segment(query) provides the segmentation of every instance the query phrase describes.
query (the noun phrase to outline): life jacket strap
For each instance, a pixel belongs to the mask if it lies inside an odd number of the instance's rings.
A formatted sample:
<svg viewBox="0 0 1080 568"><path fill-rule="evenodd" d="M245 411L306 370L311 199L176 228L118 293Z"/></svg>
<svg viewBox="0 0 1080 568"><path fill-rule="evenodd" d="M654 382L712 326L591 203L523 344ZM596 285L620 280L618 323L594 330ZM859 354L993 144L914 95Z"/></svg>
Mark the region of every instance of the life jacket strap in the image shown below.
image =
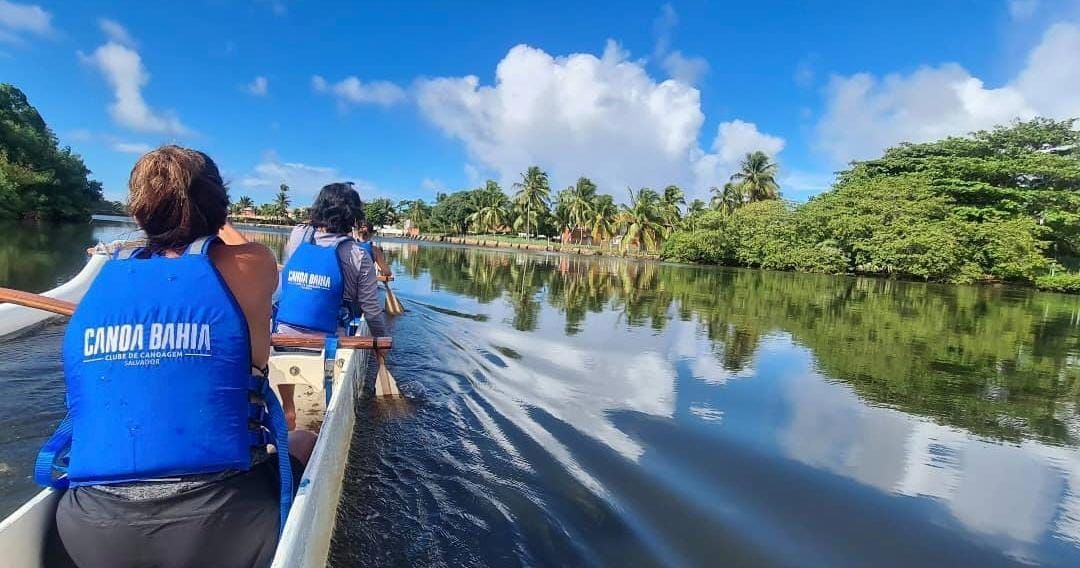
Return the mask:
<svg viewBox="0 0 1080 568"><path fill-rule="evenodd" d="M57 457L70 448L72 437L72 421L69 413L60 423L55 431L39 452L35 461L34 472L35 482L44 487L52 487L58 489L65 489L70 485L64 467L57 464ZM54 478L55 472L62 474Z"/></svg>
<svg viewBox="0 0 1080 568"><path fill-rule="evenodd" d="M206 255L208 252L211 245L219 239L216 235L210 235L208 236L200 237L191 243L187 248L185 252L186 255Z"/></svg>
<svg viewBox="0 0 1080 568"><path fill-rule="evenodd" d="M263 378L260 382L260 392L265 402L265 407L269 417L269 431L273 437L277 455L280 481L279 532L279 538L284 529L293 500L293 482L292 469L288 445L288 428L283 409L280 402L273 392L269 381Z"/></svg>
<svg viewBox="0 0 1080 568"><path fill-rule="evenodd" d="M116 260L126 260L136 256L141 253L144 249L144 247L137 247L135 248L121 248L117 250L113 253L112 258Z"/></svg>
<svg viewBox="0 0 1080 568"><path fill-rule="evenodd" d="M324 380L325 402L327 409L329 407L332 396L333 386L333 375L336 362L336 354L339 343L339 338L335 335L327 335L325 338L324 351Z"/></svg>

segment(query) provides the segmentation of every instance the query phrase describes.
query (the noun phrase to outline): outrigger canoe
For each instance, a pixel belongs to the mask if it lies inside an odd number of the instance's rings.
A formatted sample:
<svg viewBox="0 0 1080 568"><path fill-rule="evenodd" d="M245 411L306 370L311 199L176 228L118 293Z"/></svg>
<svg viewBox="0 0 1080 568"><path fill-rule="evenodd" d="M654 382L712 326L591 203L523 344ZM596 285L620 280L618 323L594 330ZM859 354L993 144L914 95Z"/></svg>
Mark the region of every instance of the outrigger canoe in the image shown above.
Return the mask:
<svg viewBox="0 0 1080 568"><path fill-rule="evenodd" d="M271 384L294 384L298 427L319 430L319 436L311 458L304 472L272 564L274 568L322 567L326 564L340 497L343 477L355 422L355 399L362 389L370 352L362 349L338 349L333 365L330 399L326 403L323 352L271 352L269 366ZM42 567L47 537L53 525L55 509L60 493L53 489L44 489L0 523L0 564L8 568L38 568ZM85 267L70 281L43 295L78 303L108 258L104 251L92 255ZM40 311L4 303L0 308L0 337L18 334L54 316ZM354 335L368 335L367 324L361 320Z"/></svg>

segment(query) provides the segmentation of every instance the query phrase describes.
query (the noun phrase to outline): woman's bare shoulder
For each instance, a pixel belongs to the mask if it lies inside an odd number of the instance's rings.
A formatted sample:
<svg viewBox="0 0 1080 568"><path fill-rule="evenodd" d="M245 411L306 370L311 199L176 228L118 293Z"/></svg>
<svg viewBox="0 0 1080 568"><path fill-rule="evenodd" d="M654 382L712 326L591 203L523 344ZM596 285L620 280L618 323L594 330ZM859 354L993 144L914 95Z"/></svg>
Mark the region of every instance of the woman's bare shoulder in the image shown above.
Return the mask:
<svg viewBox="0 0 1080 568"><path fill-rule="evenodd" d="M249 242L235 245L220 244L211 249L211 257L219 268L229 270L234 270L238 272L257 277L265 275L277 279L277 264L275 256L268 247L259 243Z"/></svg>

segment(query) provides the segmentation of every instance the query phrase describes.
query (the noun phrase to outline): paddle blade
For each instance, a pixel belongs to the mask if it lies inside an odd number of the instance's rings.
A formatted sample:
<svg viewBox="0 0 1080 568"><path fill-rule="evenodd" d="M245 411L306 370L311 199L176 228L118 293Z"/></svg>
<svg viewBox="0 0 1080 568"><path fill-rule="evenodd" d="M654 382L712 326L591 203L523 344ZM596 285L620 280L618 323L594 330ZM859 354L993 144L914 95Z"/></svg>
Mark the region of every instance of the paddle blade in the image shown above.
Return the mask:
<svg viewBox="0 0 1080 568"><path fill-rule="evenodd" d="M385 310L389 315L400 315L405 311L403 306L396 296L396 295L387 283L385 286L386 293Z"/></svg>
<svg viewBox="0 0 1080 568"><path fill-rule="evenodd" d="M386 366L384 360L381 356L379 359L379 369L376 378L375 393L377 397L391 396L392 397L400 397L401 395L395 380Z"/></svg>

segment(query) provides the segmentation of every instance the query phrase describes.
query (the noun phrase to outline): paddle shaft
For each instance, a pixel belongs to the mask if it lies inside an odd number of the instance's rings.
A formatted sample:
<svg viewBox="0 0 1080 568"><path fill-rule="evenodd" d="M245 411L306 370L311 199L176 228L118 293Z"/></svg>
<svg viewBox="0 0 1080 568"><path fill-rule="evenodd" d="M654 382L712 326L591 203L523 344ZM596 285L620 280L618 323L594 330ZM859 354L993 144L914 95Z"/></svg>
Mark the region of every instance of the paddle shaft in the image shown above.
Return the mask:
<svg viewBox="0 0 1080 568"><path fill-rule="evenodd" d="M70 316L74 313L76 305L71 302L22 291L0 287L0 301L50 312L66 316ZM325 336L318 334L272 334L271 339L271 344L277 347L320 348L324 345ZM339 337L339 349L390 349L392 345L392 337Z"/></svg>

